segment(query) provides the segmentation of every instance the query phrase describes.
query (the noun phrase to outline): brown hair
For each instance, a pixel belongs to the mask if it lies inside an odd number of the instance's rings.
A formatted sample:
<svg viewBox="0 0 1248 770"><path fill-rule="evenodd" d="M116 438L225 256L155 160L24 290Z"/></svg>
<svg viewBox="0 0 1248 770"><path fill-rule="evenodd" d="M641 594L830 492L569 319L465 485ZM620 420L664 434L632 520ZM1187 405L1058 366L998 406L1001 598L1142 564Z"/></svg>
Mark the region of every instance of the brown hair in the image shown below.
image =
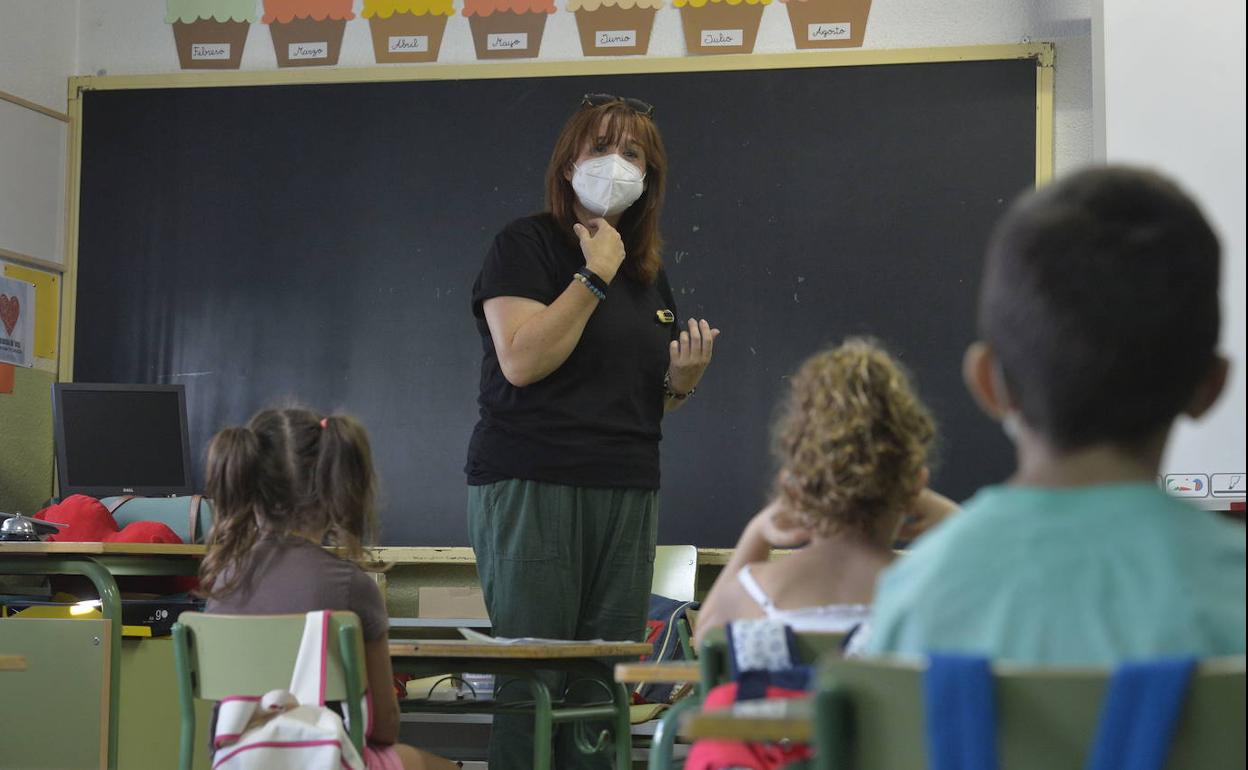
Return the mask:
<svg viewBox="0 0 1248 770"><path fill-rule="evenodd" d="M781 469L778 492L801 525L820 533L847 532L870 537L881 517L898 511L915 495L935 432L934 422L918 398L903 367L873 340L851 337L839 346L816 354L805 361L791 381L791 388L775 426L774 451Z"/></svg>
<svg viewBox="0 0 1248 770"><path fill-rule="evenodd" d="M620 269L623 274L646 285L653 283L662 265L662 240L659 230L667 170L667 156L657 127L651 118L642 115L622 101L614 101L594 107L584 107L571 116L557 139L546 173L546 205L561 231L572 243L576 243L572 226L578 221L574 209L576 194L565 177L586 145L602 140L612 146L625 136L636 142L646 155L645 188L640 198L621 215L618 227L626 249L626 257ZM605 131L598 135L600 127Z"/></svg>
<svg viewBox="0 0 1248 770"><path fill-rule="evenodd" d="M1171 181L1151 171L1123 166L1087 168L1019 198L997 224L988 246L979 304L979 335L992 346L1011 398L1027 424L1060 451L1106 443L1133 448L1167 432L1216 365L1221 316L1218 297L1222 254L1217 235L1195 201Z"/></svg>
<svg viewBox="0 0 1248 770"><path fill-rule="evenodd" d="M290 408L258 412L245 427L227 427L213 438L208 449L205 489L213 504L215 522L208 539L208 549L200 570L200 594L217 599L236 590L246 579L249 558L254 546L264 536L325 529L325 543L343 548L348 558L359 559L363 557L363 543L374 540L376 525L376 481L367 434L361 423L348 416L322 416L308 409Z"/></svg>

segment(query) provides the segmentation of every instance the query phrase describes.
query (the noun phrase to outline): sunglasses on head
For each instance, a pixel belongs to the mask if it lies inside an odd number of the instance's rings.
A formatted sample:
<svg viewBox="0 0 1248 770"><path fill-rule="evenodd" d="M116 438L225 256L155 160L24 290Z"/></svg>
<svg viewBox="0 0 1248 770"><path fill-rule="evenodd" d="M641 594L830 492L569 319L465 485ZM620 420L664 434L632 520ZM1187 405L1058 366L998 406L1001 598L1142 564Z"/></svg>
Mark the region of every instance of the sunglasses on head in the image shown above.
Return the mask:
<svg viewBox="0 0 1248 770"><path fill-rule="evenodd" d="M621 102L643 117L653 118L655 110L654 106L641 100L629 97L623 97L602 93L589 93L582 96L581 106L596 107L616 102Z"/></svg>

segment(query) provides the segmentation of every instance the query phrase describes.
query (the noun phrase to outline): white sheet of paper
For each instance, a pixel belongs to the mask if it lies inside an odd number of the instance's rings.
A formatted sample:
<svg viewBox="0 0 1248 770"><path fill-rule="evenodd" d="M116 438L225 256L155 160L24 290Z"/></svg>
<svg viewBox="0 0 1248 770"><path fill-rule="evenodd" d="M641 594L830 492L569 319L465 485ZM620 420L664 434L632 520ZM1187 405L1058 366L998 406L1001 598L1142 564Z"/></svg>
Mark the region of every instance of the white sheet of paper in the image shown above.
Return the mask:
<svg viewBox="0 0 1248 770"><path fill-rule="evenodd" d="M466 640L482 643L505 645L528 644L561 644L566 645L589 644L609 644L618 642L609 642L603 639L583 640L574 640L528 637L515 638L499 637L490 636L465 627L461 627L457 629Z"/></svg>

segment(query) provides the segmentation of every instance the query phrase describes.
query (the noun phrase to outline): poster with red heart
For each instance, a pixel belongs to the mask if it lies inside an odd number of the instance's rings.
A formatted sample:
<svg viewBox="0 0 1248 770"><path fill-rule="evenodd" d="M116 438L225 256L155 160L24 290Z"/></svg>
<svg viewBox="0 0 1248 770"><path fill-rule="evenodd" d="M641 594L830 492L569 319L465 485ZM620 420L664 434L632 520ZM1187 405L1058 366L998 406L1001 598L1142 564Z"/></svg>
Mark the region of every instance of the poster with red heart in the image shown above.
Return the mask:
<svg viewBox="0 0 1248 770"><path fill-rule="evenodd" d="M35 319L34 305L35 291L33 284L0 276L0 362L9 363L27 367L33 366L33 343Z"/></svg>

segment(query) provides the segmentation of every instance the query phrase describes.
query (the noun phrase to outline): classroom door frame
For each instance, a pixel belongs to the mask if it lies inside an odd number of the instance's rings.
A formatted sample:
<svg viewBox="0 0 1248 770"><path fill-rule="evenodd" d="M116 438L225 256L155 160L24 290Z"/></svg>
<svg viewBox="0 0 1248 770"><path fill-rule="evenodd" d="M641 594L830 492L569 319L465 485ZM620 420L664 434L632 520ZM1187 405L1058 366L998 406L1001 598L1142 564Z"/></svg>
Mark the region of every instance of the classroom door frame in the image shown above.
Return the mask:
<svg viewBox="0 0 1248 770"><path fill-rule="evenodd" d="M70 119L69 151L67 161L67 211L64 272L58 370L60 382L73 382L77 293L81 152L85 127L81 100L84 91L369 83L438 80L491 79L783 69L792 69L1032 59L1036 67L1036 119L1035 178L1039 186L1053 177L1054 82L1054 44L1048 41L1016 44L888 49L862 49L776 54L738 54L703 57L511 62L504 64L428 64L342 68L251 71L184 72L147 75L76 76L70 78L67 113Z"/></svg>

